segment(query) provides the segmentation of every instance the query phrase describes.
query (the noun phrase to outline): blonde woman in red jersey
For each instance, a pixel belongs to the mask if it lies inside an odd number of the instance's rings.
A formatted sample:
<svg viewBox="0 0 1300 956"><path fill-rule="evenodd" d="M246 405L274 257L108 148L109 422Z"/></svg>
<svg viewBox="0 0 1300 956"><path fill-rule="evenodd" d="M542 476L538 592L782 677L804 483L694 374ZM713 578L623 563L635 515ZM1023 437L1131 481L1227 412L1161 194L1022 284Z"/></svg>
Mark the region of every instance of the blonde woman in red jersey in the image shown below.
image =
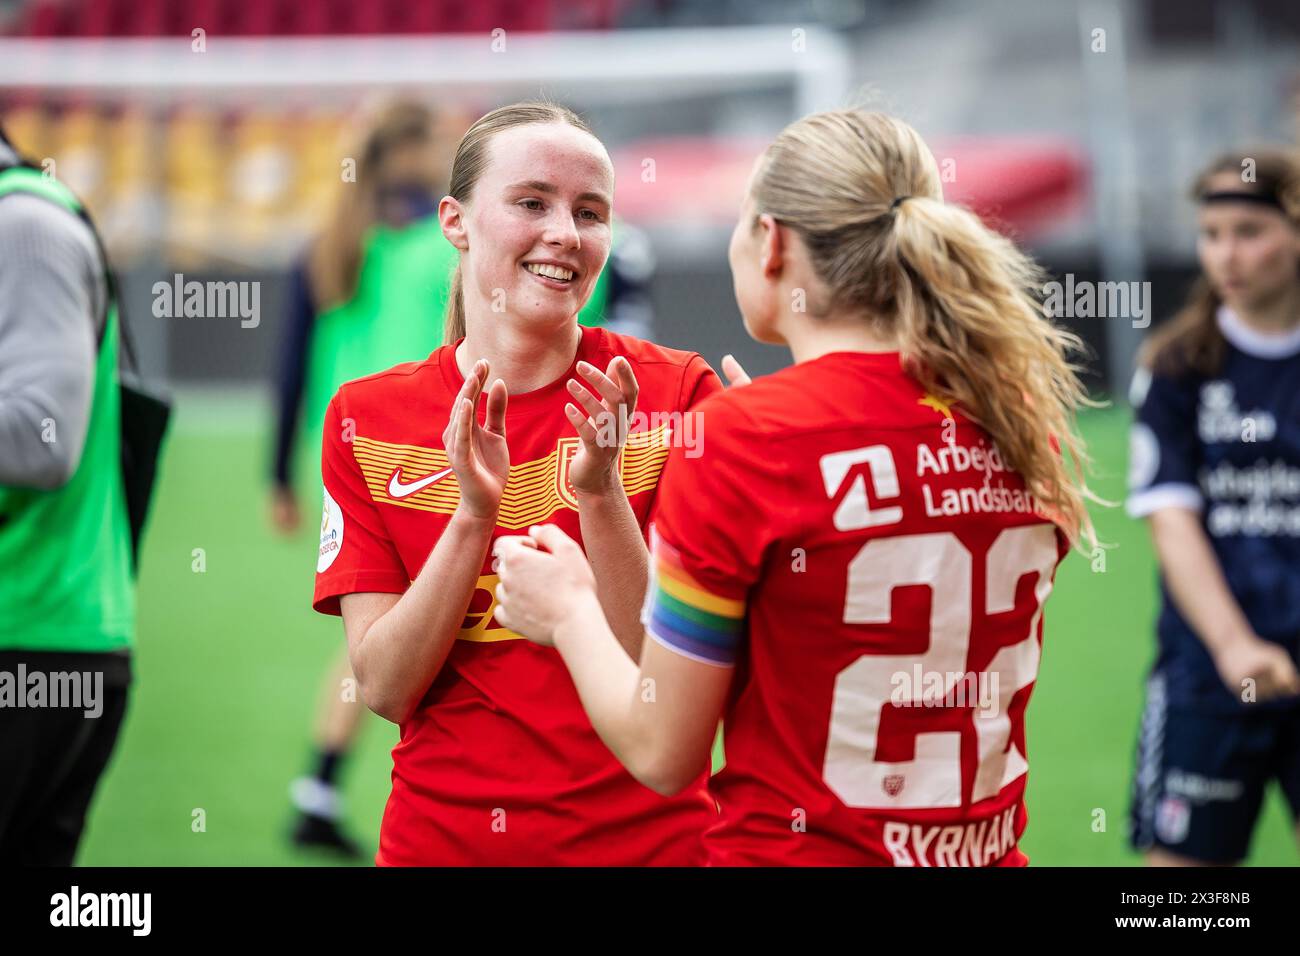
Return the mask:
<svg viewBox="0 0 1300 956"><path fill-rule="evenodd" d="M601 612L630 662L639 657L648 552L643 534L667 448L667 422L721 386L702 358L576 323L609 253L613 174L606 150L576 115L558 105L525 103L494 110L470 127L458 149L440 215L445 236L462 254L453 283L445 342L430 358L347 383L336 394L326 415L323 473L326 494L314 607L343 617L351 662L367 705L402 728L376 862L391 865L692 865L702 861L701 832L716 817L701 769L680 795L664 798L634 780L597 739L558 653L523 640L496 621L489 551L493 538L552 520L587 548Z"/></svg>
<svg viewBox="0 0 1300 956"><path fill-rule="evenodd" d="M935 161L914 129L883 114L849 110L813 115L789 126L758 160L729 252L736 294L749 333L759 341L790 346L795 365L702 403L703 456L670 455L655 519L655 582L640 667L624 656L600 616L588 563L562 530L548 525L499 543L499 621L562 654L598 733L636 777L663 794L677 793L706 766L718 720L725 725L726 766L709 782L721 815L704 839L713 864L906 865L1024 865L1025 709L1038 670L1044 602L1069 541L1092 537L1073 416L1086 395L1065 357L1077 342L1044 319L1032 294L1040 282L1031 261L968 212L944 203Z"/></svg>

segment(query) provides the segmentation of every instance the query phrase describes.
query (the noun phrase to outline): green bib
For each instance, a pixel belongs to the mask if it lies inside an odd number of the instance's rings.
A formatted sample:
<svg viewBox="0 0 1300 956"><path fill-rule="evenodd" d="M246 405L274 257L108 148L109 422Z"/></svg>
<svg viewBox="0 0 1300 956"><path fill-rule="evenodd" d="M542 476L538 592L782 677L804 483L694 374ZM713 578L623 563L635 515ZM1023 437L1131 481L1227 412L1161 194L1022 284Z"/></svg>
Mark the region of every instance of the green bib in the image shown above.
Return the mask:
<svg viewBox="0 0 1300 956"><path fill-rule="evenodd" d="M58 489L47 491L0 486L0 641L0 649L90 652L112 651L132 645L135 626L135 597L130 552L131 546L120 459L120 398L117 369L119 328L116 302L111 301L96 364L88 430L80 461L70 480ZM0 172L0 197L15 190L42 196L78 215L81 205L65 186L33 169L15 166ZM50 440L64 440L54 422L47 429Z"/></svg>
<svg viewBox="0 0 1300 956"><path fill-rule="evenodd" d="M579 325L586 326L602 326L606 322L604 313L608 298L608 278L610 270L607 262L605 267L601 272L586 305L579 312L577 317Z"/></svg>

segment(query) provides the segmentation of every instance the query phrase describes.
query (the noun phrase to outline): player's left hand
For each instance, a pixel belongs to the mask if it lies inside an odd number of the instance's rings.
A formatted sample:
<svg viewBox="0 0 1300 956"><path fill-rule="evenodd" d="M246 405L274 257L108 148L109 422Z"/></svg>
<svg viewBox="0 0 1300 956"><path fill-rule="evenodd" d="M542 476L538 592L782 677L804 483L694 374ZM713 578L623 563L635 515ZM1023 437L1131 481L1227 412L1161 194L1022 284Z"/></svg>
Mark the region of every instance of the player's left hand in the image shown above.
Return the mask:
<svg viewBox="0 0 1300 956"><path fill-rule="evenodd" d="M580 436L582 443L570 465L569 480L578 493L602 494L620 486L618 462L626 437L629 422L635 410L639 387L629 361L621 356L615 356L605 372L585 362L578 362L577 371L590 388L585 387L575 378L566 383L571 396L581 407L571 402L565 408L566 416Z"/></svg>
<svg viewBox="0 0 1300 956"><path fill-rule="evenodd" d="M752 383L752 379L733 355L727 354L721 359L722 370L728 381L728 387L733 388L746 386Z"/></svg>
<svg viewBox="0 0 1300 956"><path fill-rule="evenodd" d="M570 615L593 600L599 613L594 577L585 555L580 546L556 525L530 527L528 536L499 537L494 544L494 566L500 579L495 592L498 603L494 615L498 623L540 645L554 646L556 632Z"/></svg>

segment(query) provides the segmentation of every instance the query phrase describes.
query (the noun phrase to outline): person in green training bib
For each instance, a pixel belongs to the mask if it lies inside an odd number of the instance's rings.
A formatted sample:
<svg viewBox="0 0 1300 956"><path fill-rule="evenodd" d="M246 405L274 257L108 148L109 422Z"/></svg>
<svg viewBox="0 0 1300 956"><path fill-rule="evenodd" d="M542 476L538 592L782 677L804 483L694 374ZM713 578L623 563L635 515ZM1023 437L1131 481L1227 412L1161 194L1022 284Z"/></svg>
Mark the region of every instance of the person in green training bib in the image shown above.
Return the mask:
<svg viewBox="0 0 1300 956"><path fill-rule="evenodd" d="M0 864L71 866L97 783L113 751L127 703L136 617L131 535L121 467L121 414L118 383L119 314L97 238L76 197L58 181L25 164L0 130L0 607L0 833Z"/></svg>

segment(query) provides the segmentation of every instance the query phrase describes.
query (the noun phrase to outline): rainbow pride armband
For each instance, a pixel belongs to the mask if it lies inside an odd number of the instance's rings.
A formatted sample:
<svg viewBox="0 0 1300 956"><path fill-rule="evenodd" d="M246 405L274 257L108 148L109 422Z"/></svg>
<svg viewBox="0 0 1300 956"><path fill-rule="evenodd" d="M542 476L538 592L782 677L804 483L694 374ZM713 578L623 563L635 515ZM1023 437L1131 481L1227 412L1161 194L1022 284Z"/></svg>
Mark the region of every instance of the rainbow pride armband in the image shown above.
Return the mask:
<svg viewBox="0 0 1300 956"><path fill-rule="evenodd" d="M652 592L648 628L651 637L676 652L695 660L719 666L733 666L744 630L745 604L743 600L718 595L701 584L684 569L679 553L656 535L654 543Z"/></svg>

